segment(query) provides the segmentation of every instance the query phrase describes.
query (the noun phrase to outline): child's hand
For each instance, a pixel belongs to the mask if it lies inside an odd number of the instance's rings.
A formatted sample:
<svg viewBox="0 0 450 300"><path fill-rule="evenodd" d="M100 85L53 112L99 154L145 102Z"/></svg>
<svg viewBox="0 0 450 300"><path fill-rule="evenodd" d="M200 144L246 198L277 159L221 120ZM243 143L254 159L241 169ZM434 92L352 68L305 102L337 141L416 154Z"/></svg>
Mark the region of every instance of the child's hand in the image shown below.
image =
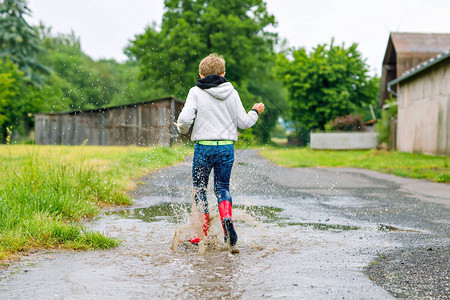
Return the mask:
<svg viewBox="0 0 450 300"><path fill-rule="evenodd" d="M178 129L178 123L176 122L174 122L174 124Z"/></svg>
<svg viewBox="0 0 450 300"><path fill-rule="evenodd" d="M265 109L265 107L263 103L256 103L252 108L252 109L256 109L258 112L258 114L261 114Z"/></svg>

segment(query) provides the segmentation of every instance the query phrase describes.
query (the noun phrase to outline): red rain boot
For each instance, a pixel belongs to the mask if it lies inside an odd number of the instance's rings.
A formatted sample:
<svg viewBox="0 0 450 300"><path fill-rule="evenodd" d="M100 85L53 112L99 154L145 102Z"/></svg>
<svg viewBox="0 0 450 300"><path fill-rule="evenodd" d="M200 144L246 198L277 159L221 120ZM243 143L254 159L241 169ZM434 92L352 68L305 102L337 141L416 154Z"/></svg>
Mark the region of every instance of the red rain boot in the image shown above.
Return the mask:
<svg viewBox="0 0 450 300"><path fill-rule="evenodd" d="M209 214L205 214L202 216L200 216L200 221L202 225L203 232L205 237L207 236L207 234L209 227ZM201 240L199 236L195 236L189 241L193 244L198 244Z"/></svg>
<svg viewBox="0 0 450 300"><path fill-rule="evenodd" d="M226 244L229 240L230 246L234 246L236 243L238 238L232 221L232 206L231 202L225 200L219 203L219 212L221 219L223 227L224 233L224 241Z"/></svg>

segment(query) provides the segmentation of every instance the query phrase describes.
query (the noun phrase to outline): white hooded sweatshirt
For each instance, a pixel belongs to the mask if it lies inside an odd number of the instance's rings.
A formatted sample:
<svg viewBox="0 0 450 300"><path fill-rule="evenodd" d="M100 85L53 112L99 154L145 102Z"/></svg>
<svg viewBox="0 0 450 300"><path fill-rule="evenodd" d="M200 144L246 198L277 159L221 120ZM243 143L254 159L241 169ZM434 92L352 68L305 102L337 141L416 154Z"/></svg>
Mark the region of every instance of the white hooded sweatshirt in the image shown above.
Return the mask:
<svg viewBox="0 0 450 300"><path fill-rule="evenodd" d="M190 89L186 102L178 118L178 131L182 134L186 134L189 130L190 126L194 123L191 139L192 141L209 140L229 140L238 141L238 133L237 128L246 129L254 125L258 119L258 114L254 109L246 113L239 96L238 93L230 82L225 82L217 86L206 89L202 89L196 86Z"/></svg>

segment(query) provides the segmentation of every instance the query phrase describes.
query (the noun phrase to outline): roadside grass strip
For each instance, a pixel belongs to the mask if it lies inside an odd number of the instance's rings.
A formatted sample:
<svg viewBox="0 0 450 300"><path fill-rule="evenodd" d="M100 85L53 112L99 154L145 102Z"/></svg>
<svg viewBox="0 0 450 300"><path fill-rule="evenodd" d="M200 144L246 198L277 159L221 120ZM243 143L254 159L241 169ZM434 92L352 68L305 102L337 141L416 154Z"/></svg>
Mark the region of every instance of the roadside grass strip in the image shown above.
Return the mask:
<svg viewBox="0 0 450 300"><path fill-rule="evenodd" d="M119 245L121 241L92 231L83 226L83 221L90 219L99 213L102 207L112 205L126 205L132 203L126 191L134 187L133 179L160 168L182 161L191 150L184 147L165 148L161 147L143 147L53 146L0 145L0 260L10 259L22 252L34 249L47 249L56 248L85 250L90 249L106 249Z"/></svg>
<svg viewBox="0 0 450 300"><path fill-rule="evenodd" d="M393 174L398 176L431 180L437 182L450 182L450 156L435 156L420 154L399 152L395 151L373 150L351 150L343 151L321 150L312 150L308 148L283 148L269 147L260 150L261 155L266 158L279 165L289 167L346 167L361 168L373 170L380 172Z"/></svg>

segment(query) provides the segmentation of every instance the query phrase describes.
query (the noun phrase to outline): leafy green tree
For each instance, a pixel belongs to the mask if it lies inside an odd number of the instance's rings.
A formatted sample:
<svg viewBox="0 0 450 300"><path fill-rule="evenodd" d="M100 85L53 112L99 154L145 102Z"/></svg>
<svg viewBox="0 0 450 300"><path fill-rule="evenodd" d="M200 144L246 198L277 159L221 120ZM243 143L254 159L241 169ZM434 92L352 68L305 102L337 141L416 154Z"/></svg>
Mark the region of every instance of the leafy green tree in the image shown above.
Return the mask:
<svg viewBox="0 0 450 300"><path fill-rule="evenodd" d="M201 59L211 53L215 52L224 56L227 62L227 79L236 84L237 87L245 86L252 73L271 59L273 51L274 34L267 31L267 27L274 24L274 17L267 12L266 5L263 0L237 0L233 1L209 0L165 0L165 11L160 28L154 24L146 29L144 33L136 36L127 50L131 58L139 61L141 65L141 76L167 92L181 98L185 97L189 89L198 78L198 64Z"/></svg>
<svg viewBox="0 0 450 300"><path fill-rule="evenodd" d="M256 102L263 102L266 108L265 112L260 117L260 119L253 128L253 132L258 142L265 144L270 142L270 135L280 116L282 116L287 111L286 94L281 82L275 78L275 74L271 70L267 70L264 76L255 76L254 80L250 80L248 87L249 96L243 97L243 104L247 107L251 107Z"/></svg>
<svg viewBox="0 0 450 300"><path fill-rule="evenodd" d="M107 63L101 61L96 62L82 52L79 38L72 32L71 34L61 34L53 36L50 29L45 28L41 23L40 29L41 43L42 51L38 57L38 61L50 67L52 71L52 75L47 78L47 89L43 91L44 97L50 96L51 97L59 95L62 103L69 103L69 106L56 103L53 110L58 110L64 107L68 109L80 109L101 107L107 105L111 101L113 94L117 91Z"/></svg>
<svg viewBox="0 0 450 300"><path fill-rule="evenodd" d="M316 128L323 129L326 123L338 116L344 116L360 110L363 106L375 102L378 93L377 80L370 78L366 64L357 48L357 44L353 44L349 47L341 46L335 46L333 39L330 45L324 44L318 46L309 53L303 48L294 49L288 55L279 54L277 58L277 72L288 91L288 100L290 108L290 119L308 129Z"/></svg>
<svg viewBox="0 0 450 300"><path fill-rule="evenodd" d="M138 63L134 61L128 61L124 63L119 63L110 59L107 63L109 64L111 74L114 79L114 87L116 89L109 105L114 106L145 101L167 96L166 92L157 89L147 81L141 80L139 78L140 72L140 68Z"/></svg>
<svg viewBox="0 0 450 300"><path fill-rule="evenodd" d="M47 77L46 82L40 89L33 89L32 93L30 97L30 103L35 104L31 107L29 112L47 112L66 111L70 111L72 107L72 103L71 99L67 96L74 87L63 78L59 76L54 72L50 72L52 73Z"/></svg>
<svg viewBox="0 0 450 300"><path fill-rule="evenodd" d="M39 28L42 52L38 57L40 62L51 67L52 75L47 78L47 84L43 89L40 97L51 99L46 103L53 105L44 109L50 108L51 111L94 108L125 104L157 98L154 88L148 86L148 82L139 81L139 64L133 60L125 63L119 63L112 59L107 60L103 59L95 61L82 51L79 38L73 32L69 34L53 34L50 28L46 28L42 23ZM60 102L56 101L59 96Z"/></svg>
<svg viewBox="0 0 450 300"><path fill-rule="evenodd" d="M11 72L7 72L9 73L0 73L0 128L4 129L3 128L3 124L8 121L7 111L6 110L11 101L10 99L16 95L16 93L14 83L14 79ZM3 134L3 129L2 131L2 136Z"/></svg>
<svg viewBox="0 0 450 300"><path fill-rule="evenodd" d="M171 95L184 99L198 78L198 65L201 59L213 52L223 55L226 61L226 79L231 81L239 92L245 107L250 108L254 102L263 101L266 105L266 112L260 117L264 120L259 122L253 132L261 142L268 142L270 138L270 132L285 107L285 102L282 85L275 79L273 71L275 56L273 48L277 38L276 34L269 31L270 26L275 24L275 18L267 12L266 5L263 0L236 0L232 1L210 0L165 0L165 11L160 28L155 24L147 28L144 33L136 36L127 49L127 53L132 60L141 64L141 77L148 82L160 93Z"/></svg>
<svg viewBox="0 0 450 300"><path fill-rule="evenodd" d="M70 99L70 109L82 109L90 107L98 107L107 104L109 99L104 97L104 91L100 80L102 78L95 62L89 57L82 52L79 39L73 33L65 35L52 36L49 30L48 35L43 35L42 47L43 51L39 56L39 61L50 67L55 74L67 82L69 89L64 91L64 98Z"/></svg>
<svg viewBox="0 0 450 300"><path fill-rule="evenodd" d="M18 128L22 125L23 115L26 109L29 90L24 81L24 73L19 70L17 65L16 65L7 58L0 61L0 142L5 143L7 135L7 128L10 127Z"/></svg>
<svg viewBox="0 0 450 300"><path fill-rule="evenodd" d="M36 55L40 52L38 34L36 29L28 24L24 18L25 15L30 15L30 11L27 6L25 0L3 0L0 4L0 58L4 58L9 57L25 74L24 80L36 86L42 85L44 78L39 74L44 74L48 73L48 69L36 60Z"/></svg>
<svg viewBox="0 0 450 300"><path fill-rule="evenodd" d="M357 115L361 115L365 121L374 119L372 118L374 113L376 119L381 118L382 112L381 108L379 106L379 101L374 97L372 102L368 101L368 102L363 103L361 107L357 108L353 114ZM366 91L367 95L379 95L380 87L380 78L377 76L373 76L375 77L368 78L368 81L366 85ZM374 111L372 115L372 110ZM372 106L372 108L369 107Z"/></svg>

